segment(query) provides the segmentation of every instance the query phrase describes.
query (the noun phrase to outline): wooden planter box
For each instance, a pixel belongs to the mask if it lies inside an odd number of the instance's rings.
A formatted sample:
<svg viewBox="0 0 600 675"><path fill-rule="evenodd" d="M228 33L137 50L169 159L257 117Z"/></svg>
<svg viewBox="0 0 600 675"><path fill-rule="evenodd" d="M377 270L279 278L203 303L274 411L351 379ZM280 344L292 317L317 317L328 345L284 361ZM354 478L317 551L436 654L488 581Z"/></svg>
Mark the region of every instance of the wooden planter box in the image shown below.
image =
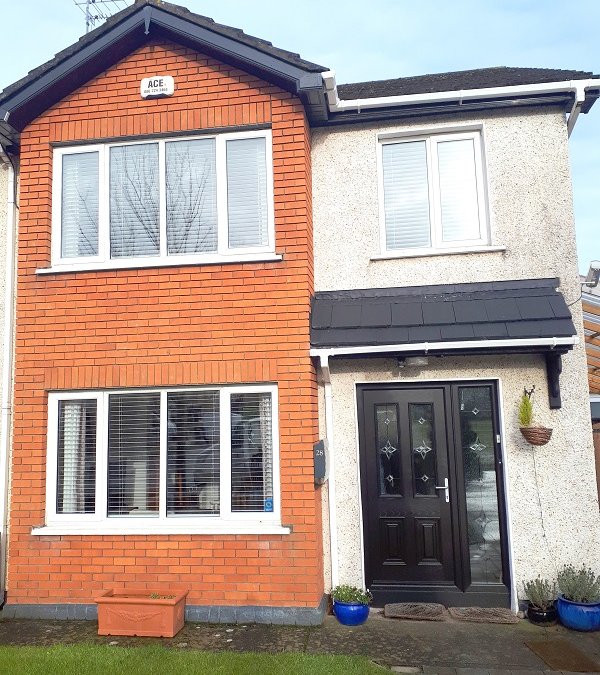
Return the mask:
<svg viewBox="0 0 600 675"><path fill-rule="evenodd" d="M116 592L110 589L94 600L98 607L98 635L130 636L173 637L180 631L184 624L185 616L185 604L188 591L156 591L157 598L152 598L153 591L142 590L126 592Z"/></svg>

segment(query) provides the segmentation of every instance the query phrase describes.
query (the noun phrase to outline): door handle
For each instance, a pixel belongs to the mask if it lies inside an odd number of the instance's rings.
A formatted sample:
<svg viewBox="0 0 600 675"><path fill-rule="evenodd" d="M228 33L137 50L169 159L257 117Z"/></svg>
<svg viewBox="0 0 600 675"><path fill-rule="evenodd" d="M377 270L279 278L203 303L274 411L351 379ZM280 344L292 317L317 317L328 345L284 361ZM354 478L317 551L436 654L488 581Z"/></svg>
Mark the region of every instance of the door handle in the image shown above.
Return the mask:
<svg viewBox="0 0 600 675"><path fill-rule="evenodd" d="M445 502L449 504L449 483L448 478L444 478L444 485L440 486L435 486L436 491L437 490L444 490L445 492Z"/></svg>

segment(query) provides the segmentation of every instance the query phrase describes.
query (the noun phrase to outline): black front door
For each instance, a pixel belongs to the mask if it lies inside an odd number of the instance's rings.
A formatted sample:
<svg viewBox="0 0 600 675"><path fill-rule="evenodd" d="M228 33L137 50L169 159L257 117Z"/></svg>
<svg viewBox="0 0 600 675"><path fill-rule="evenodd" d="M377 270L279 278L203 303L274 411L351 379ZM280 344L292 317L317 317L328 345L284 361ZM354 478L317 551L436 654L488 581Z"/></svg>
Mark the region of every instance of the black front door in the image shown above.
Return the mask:
<svg viewBox="0 0 600 675"><path fill-rule="evenodd" d="M509 599L504 530L502 481L498 479L501 460L498 444L495 397L492 384L456 384L389 386L361 386L359 393L359 420L366 584L373 593L377 604L395 601L433 601L451 605L463 604L506 605Z"/></svg>

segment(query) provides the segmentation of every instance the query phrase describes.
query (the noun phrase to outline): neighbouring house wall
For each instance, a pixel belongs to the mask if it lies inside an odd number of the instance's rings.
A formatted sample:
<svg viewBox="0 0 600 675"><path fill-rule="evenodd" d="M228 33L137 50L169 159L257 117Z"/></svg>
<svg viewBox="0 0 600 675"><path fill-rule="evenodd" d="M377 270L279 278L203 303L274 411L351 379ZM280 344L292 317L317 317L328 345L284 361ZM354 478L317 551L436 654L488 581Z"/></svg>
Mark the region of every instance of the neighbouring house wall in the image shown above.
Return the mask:
<svg viewBox="0 0 600 675"><path fill-rule="evenodd" d="M501 376L503 388L502 406L506 421L504 449L508 459L508 486L513 534L513 550L517 582L539 573L553 574L561 562L586 560L600 568L600 531L589 408L580 295L566 127L563 112L550 109L545 111L521 110L387 123L314 130L312 151L315 265L315 291L361 288L378 288L558 277L560 289L570 307L580 342L564 358L561 379L563 409L550 411L546 395L547 386L543 360L523 357L437 359L417 376L419 380ZM505 251L380 260L370 260L380 252L379 200L377 178L377 133L459 129L461 124L482 126L492 245L505 247ZM332 360L336 470L337 508L339 529L340 581L361 582L362 555L358 516L360 497L357 487L355 381L397 380L398 373L391 374L393 364L379 360L346 361ZM537 421L555 427L551 444L536 452L546 539L534 497L536 493L531 451L523 442L517 429L516 405L524 387L535 384L539 392L536 403Z"/></svg>
<svg viewBox="0 0 600 675"><path fill-rule="evenodd" d="M313 288L310 139L307 122L299 99L265 82L193 51L170 44L150 43L85 85L30 124L22 133L21 214L19 245L18 311L8 602L13 606L23 603L90 603L101 590L130 583L150 589L159 582L190 588L187 604L317 607L323 595L321 493L313 486L312 447L317 435L317 391L314 367L309 357L309 308ZM278 383L282 522L294 529L290 535L238 535L32 536L31 529L44 523L48 391L80 389L257 383ZM272 125L276 250L285 257L281 262L133 269L36 275L36 269L50 266L52 143L167 132L230 127L244 124ZM152 70L176 74L177 90L172 98L141 101L138 84Z"/></svg>
<svg viewBox="0 0 600 675"><path fill-rule="evenodd" d="M6 246L7 230L8 186L9 168L5 165L0 165L0 298L2 298L2 302L0 302L0 334L1 344L5 345L4 324L6 310L4 300L6 289ZM0 374L4 368L5 350L1 348L0 353ZM0 377L0 401L2 397L2 382ZM4 440L0 438L0 448Z"/></svg>
<svg viewBox="0 0 600 675"><path fill-rule="evenodd" d="M586 410L579 404L580 382L573 375L573 363L578 357L572 353L565 356L561 388L564 406L559 410L548 410L547 389L544 361L542 356L501 356L438 358L430 357L428 366L420 370L407 367L400 373L395 359L334 360L330 361L333 396L334 447L336 466L338 540L340 583L362 584L362 542L357 441L356 383L426 381L462 379L498 379L500 383L500 405L502 413L502 446L507 477L509 520L516 589L522 589L522 581L541 575L551 577L562 564L586 562L600 569L600 533L593 453L585 442ZM536 385L536 409L538 422L554 429L549 445L533 449L523 438L518 429L518 405L524 382Z"/></svg>
<svg viewBox="0 0 600 675"><path fill-rule="evenodd" d="M595 459L596 479L599 498L600 496L600 422L595 422L593 425L593 435L594 445Z"/></svg>

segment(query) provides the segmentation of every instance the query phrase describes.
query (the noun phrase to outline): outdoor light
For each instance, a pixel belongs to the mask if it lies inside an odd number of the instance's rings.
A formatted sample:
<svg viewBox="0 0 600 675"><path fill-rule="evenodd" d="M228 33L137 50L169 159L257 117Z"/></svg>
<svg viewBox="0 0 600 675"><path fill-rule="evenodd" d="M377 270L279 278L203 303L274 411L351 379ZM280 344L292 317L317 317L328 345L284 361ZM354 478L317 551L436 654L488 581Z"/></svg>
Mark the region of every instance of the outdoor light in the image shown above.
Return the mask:
<svg viewBox="0 0 600 675"><path fill-rule="evenodd" d="M600 261L592 261L590 264L589 270L585 279L582 285L593 288L597 287L600 280Z"/></svg>
<svg viewBox="0 0 600 675"><path fill-rule="evenodd" d="M398 357L398 368L411 367L424 367L428 365L428 357L424 356L413 356L409 357Z"/></svg>

